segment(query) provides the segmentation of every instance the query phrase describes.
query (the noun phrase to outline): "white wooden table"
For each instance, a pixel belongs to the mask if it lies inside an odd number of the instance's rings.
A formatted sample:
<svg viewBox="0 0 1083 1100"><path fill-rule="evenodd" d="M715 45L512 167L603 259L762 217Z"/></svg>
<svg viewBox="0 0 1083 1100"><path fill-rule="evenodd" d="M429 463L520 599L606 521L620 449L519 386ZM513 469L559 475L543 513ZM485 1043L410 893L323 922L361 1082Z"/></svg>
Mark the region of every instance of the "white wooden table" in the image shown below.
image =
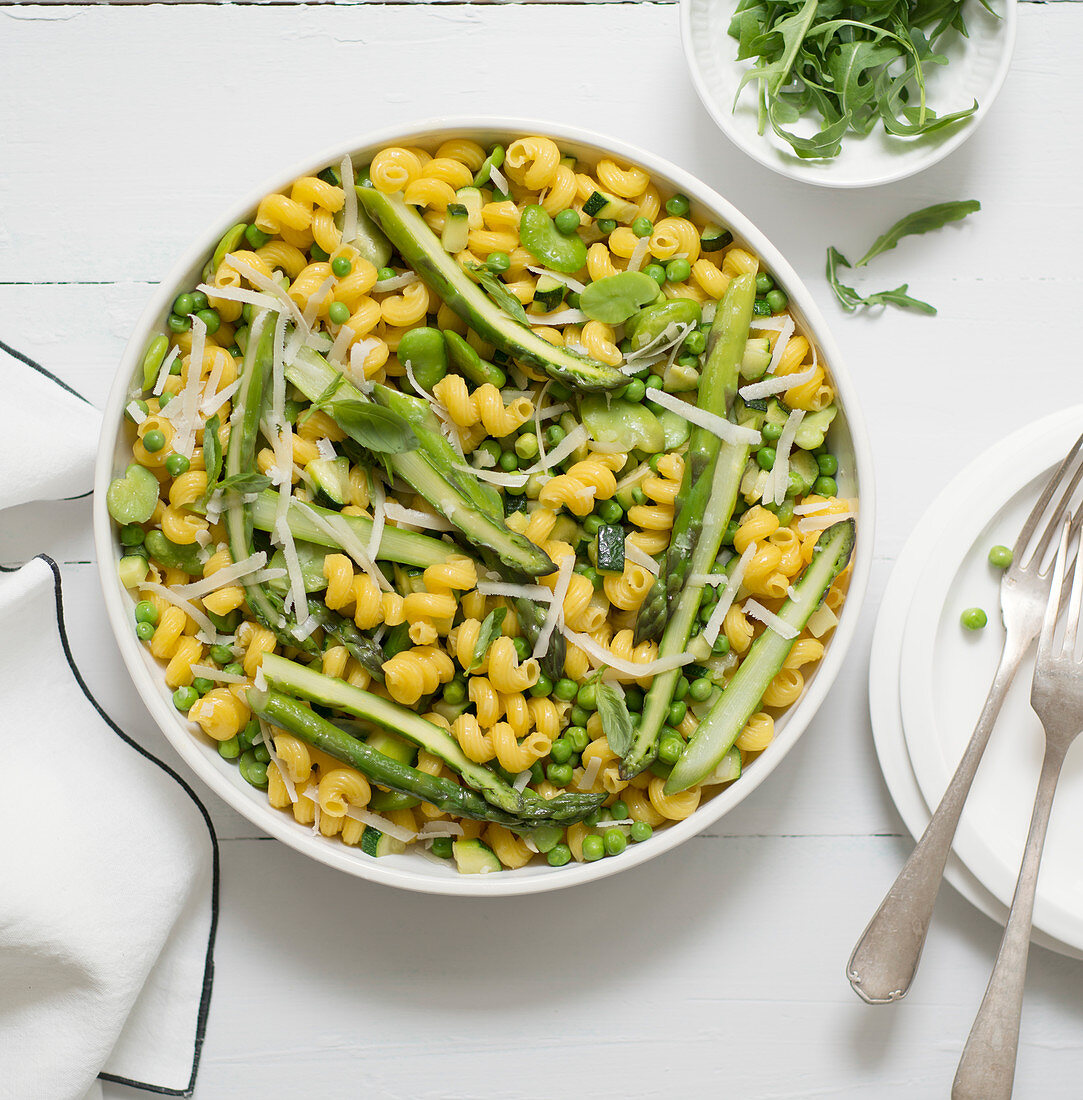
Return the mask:
<svg viewBox="0 0 1083 1100"><path fill-rule="evenodd" d="M1083 239L1077 64L1083 40L1083 4L1022 4L1016 64L983 129L951 159L915 179L870 192L832 192L792 184L757 167L718 135L685 76L674 3L600 4L78 5L0 6L0 335L100 404L137 313L176 253L229 201L287 162L370 128L442 114L486 111L575 121L651 147L703 177L758 222L808 281L833 326L863 398L877 459L880 524L876 568L858 642L819 719L769 782L707 834L647 866L593 886L531 898L484 902L412 895L340 876L263 836L201 788L222 839L222 904L213 1000L196 1097L537 1098L552 1096L793 1098L862 1097L890 1100L946 1097L1001 931L946 888L915 989L902 1005L870 1010L851 993L842 972L852 944L911 845L879 776L866 710L867 652L880 595L896 554L933 493L975 453L1023 423L1080 398L1074 327ZM183 771L131 688L106 625L89 534L89 504L84 501L8 513L0 530L0 562L17 563L45 550L62 563L72 646L91 688L120 724ZM1078 1098L1083 1092L1083 966L1037 948L1032 953L1016 1092L1023 1099ZM939 316L846 317L835 307L821 273L828 242L853 255L902 213L937 200L980 197L984 211L961 226L908 242L877 262L876 286L903 283L940 307ZM109 1098L136 1095L107 1085Z"/></svg>

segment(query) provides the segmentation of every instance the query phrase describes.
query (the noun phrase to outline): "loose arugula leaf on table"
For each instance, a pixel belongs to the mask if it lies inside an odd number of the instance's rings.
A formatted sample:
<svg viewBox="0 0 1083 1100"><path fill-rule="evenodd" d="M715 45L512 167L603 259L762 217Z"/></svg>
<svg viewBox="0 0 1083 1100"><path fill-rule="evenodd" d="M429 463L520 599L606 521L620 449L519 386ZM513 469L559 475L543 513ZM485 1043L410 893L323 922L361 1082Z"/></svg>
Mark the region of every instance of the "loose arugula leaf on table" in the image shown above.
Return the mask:
<svg viewBox="0 0 1083 1100"><path fill-rule="evenodd" d="M838 271L839 266L850 268L852 264L833 246L827 249L826 277L836 298L843 307L852 313L860 306L891 305L901 308L910 308L934 316L938 311L930 303L908 296L908 284L903 284L893 290L880 291L867 296L861 296L855 289L844 284L839 280Z"/></svg>
<svg viewBox="0 0 1083 1100"><path fill-rule="evenodd" d="M507 288L499 278L483 265L469 261L465 266L495 303L506 312L522 324L529 326L529 320L522 304Z"/></svg>
<svg viewBox="0 0 1083 1100"><path fill-rule="evenodd" d="M598 679L595 684L597 708L601 721L603 732L611 749L620 757L624 756L631 747L635 736L635 728L622 691L614 684Z"/></svg>
<svg viewBox="0 0 1083 1100"><path fill-rule="evenodd" d="M499 607L490 612L482 623L479 632L475 645L468 673L474 672L481 667L488 649L500 634L503 622L507 613L507 608Z"/></svg>
<svg viewBox="0 0 1083 1100"><path fill-rule="evenodd" d="M902 218L876 240L867 252L854 266L859 267L866 266L871 259L895 247L904 236L922 234L935 230L980 210L981 206L979 200L963 200L932 205L912 213Z"/></svg>

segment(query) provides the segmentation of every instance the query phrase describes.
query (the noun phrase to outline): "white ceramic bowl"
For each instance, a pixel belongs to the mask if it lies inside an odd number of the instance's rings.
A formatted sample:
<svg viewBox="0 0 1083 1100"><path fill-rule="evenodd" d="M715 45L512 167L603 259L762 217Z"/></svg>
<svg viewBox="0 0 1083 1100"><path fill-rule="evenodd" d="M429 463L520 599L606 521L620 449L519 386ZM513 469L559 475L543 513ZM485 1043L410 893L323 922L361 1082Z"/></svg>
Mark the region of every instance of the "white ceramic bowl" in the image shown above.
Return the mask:
<svg viewBox="0 0 1083 1100"><path fill-rule="evenodd" d="M737 6L735 0L681 0L681 33L684 52L696 90L715 123L735 145L764 166L790 178L819 185L846 188L875 186L903 179L933 165L965 142L989 111L1004 82L1016 42L1017 0L993 0L1000 20L976 3L968 6L965 14L969 36L946 35L937 46L950 62L931 71L927 82L929 103L942 114L979 102L978 110L971 117L942 134L913 139L890 137L879 124L868 136L847 135L838 156L827 161L802 160L769 127L760 135L755 85L745 87L734 110L736 91L751 62L737 60L738 42L728 35L728 25Z"/></svg>
<svg viewBox="0 0 1083 1100"><path fill-rule="evenodd" d="M439 119L376 133L341 145L286 169L222 214L188 250L153 295L126 348L106 407L96 468L94 502L94 534L108 616L135 686L165 735L192 770L223 800L264 831L325 864L377 882L424 892L479 896L503 896L544 891L599 879L641 863L672 848L716 822L762 782L796 742L823 701L852 641L866 588L873 548L873 482L871 454L853 386L834 342L809 292L773 244L726 200L687 173L650 152L573 127L529 120L480 117ZM316 835L267 803L266 795L245 783L234 765L221 759L213 745L174 709L160 666L135 638L131 599L118 580L115 564L121 554L117 533L104 505L108 483L130 463L130 446L122 418L134 378L140 377L142 356L152 333L162 330L175 295L196 283L204 262L228 227L251 216L260 198L351 154L362 165L379 149L391 144L414 144L466 135L487 143L531 133L550 134L569 150L590 158L608 154L644 166L654 178L692 198L694 214L726 225L757 253L789 296L792 310L815 340L832 373L841 410L830 435L840 462L840 490L861 500L851 588L833 638L804 695L778 723L775 740L737 782L703 804L690 818L659 830L648 841L632 845L620 856L557 868L535 866L484 876L458 875L454 867L416 853L372 858L338 841Z"/></svg>

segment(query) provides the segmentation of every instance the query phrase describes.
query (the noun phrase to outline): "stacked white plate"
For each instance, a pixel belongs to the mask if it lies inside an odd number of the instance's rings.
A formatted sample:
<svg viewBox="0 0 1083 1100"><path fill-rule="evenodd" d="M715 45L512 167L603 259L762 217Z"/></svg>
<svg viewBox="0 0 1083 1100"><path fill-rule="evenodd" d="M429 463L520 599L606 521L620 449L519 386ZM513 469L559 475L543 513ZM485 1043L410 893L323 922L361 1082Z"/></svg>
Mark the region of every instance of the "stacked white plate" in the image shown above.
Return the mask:
<svg viewBox="0 0 1083 1100"><path fill-rule="evenodd" d="M915 529L895 567L879 614L870 666L870 706L877 753L890 792L909 831L920 837L948 784L977 720L998 662L1004 635L999 613L999 571L987 562L988 549L997 544L1012 545L1044 482L1083 429L1083 405L1054 414L1015 433L975 460L943 491ZM985 914L1004 924L1022 856L1044 747L1042 728L1028 703L1035 656L1032 651L1024 661L1007 698L963 812L947 871L948 881ZM1035 906L1034 941L1061 953L1083 959L1083 745L1077 742L1067 759L1050 822ZM960 613L967 607L985 608L990 621L983 631L969 632L960 625Z"/></svg>

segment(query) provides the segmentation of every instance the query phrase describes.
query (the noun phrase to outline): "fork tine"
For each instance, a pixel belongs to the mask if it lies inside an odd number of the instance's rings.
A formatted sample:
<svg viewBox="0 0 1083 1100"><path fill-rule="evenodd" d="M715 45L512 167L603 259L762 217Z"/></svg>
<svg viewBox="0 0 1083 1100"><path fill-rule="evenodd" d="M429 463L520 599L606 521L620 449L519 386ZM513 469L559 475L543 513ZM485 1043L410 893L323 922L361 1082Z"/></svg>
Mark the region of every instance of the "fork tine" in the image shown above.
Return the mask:
<svg viewBox="0 0 1083 1100"><path fill-rule="evenodd" d="M1083 602L1083 565L1080 560L1079 546L1077 546L1072 573L1072 587L1066 619L1066 628L1063 646L1063 653L1074 660L1081 606Z"/></svg>
<svg viewBox="0 0 1083 1100"><path fill-rule="evenodd" d="M1072 517L1068 517L1063 524L1061 539L1054 564L1050 589L1038 644L1038 663L1049 658L1053 655L1053 638L1059 614L1062 597L1063 580L1066 569L1067 546Z"/></svg>
<svg viewBox="0 0 1083 1100"><path fill-rule="evenodd" d="M1083 435L1081 435L1072 446L1062 462L1050 477L1027 519L1017 539L1013 550L1014 558L1022 564L1026 549L1049 502L1052 498L1067 471L1083 447ZM1044 534L1048 538L1057 523L1063 506L1059 506Z"/></svg>

